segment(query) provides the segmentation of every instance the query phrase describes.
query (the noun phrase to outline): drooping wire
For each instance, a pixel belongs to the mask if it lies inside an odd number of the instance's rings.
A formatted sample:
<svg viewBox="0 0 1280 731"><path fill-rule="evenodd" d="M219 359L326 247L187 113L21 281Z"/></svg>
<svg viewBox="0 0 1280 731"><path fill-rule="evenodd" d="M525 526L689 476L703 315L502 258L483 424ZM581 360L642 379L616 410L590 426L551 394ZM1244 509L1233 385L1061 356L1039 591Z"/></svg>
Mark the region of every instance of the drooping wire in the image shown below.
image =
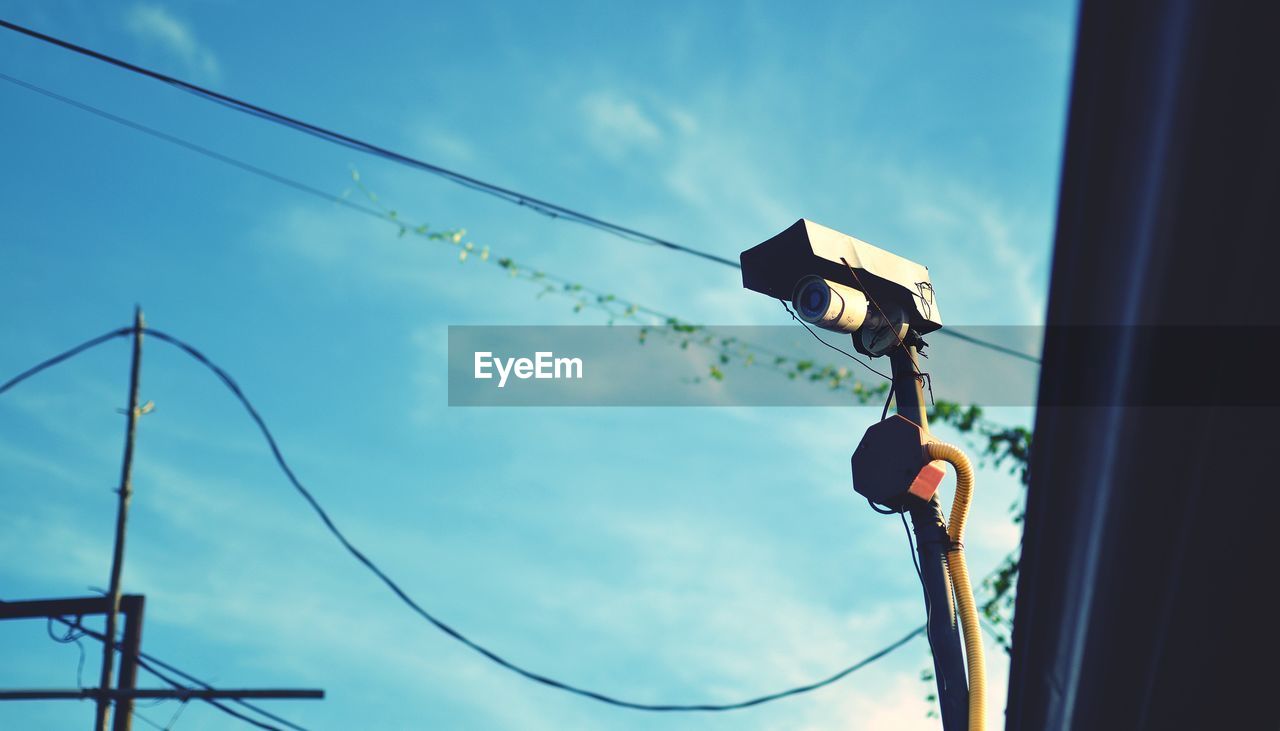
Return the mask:
<svg viewBox="0 0 1280 731"><path fill-rule="evenodd" d="M927 626L921 626L858 662L819 681L734 703L660 704L633 702L566 683L527 669L508 660L464 635L426 610L347 538L312 494L299 480L285 459L272 433L259 413L230 374L188 343L159 330L147 328L143 331L149 336L176 347L209 369L227 387L246 410L261 432L277 464L296 491L303 497L331 533L353 557L377 577L407 606L437 629L498 665L539 684L618 707L657 712L719 712L743 709L813 691L834 683L889 654L925 631ZM91 339L35 366L6 382L0 393L46 369L112 338L132 335L133 327L125 327ZM209 698L212 705L263 728L276 728L247 718ZM159 677L167 679L147 664L145 654L139 653L138 664ZM104 637L76 624L88 636Z"/></svg>
<svg viewBox="0 0 1280 731"><path fill-rule="evenodd" d="M272 433L259 413L230 374L193 346L164 332L149 328L145 331L149 336L175 346L206 367L230 390L260 430L278 466L294 488L310 506L329 531L356 560L372 573L408 607L434 627L497 665L539 684L610 705L637 710L660 712L721 712L743 709L805 693L830 685L887 655L926 631L923 625L858 662L819 681L734 703L660 704L630 701L561 681L528 669L509 660L473 640L427 611L374 562L349 540L309 490L302 484L285 459Z"/></svg>
<svg viewBox="0 0 1280 731"><path fill-rule="evenodd" d="M139 720L147 724L147 725L160 731L165 731L164 727L152 720L135 709L131 709L131 714L134 719Z"/></svg>
<svg viewBox="0 0 1280 731"><path fill-rule="evenodd" d="M515 664L474 641L427 611L346 537L313 495L299 480L285 459L272 433L259 413L230 374L185 341L158 330L145 328L146 335L176 347L209 369L232 393L245 409L260 430L277 464L296 491L303 497L331 533L352 556L378 578L407 606L437 629L501 667L542 685L618 707L657 712L719 712L743 709L810 692L834 683L889 654L925 631L927 626L921 626L858 662L819 681L733 703L659 704L629 701L560 681ZM125 327L101 335L42 362L6 382L0 393L45 370L110 339L133 334L134 327ZM212 705L262 728L276 728L246 717L209 698ZM138 664L163 679L167 677L154 670L140 652ZM105 640L104 636L76 624L85 634Z"/></svg>
<svg viewBox="0 0 1280 731"><path fill-rule="evenodd" d="M796 316L784 299L778 299L792 319L804 326L814 338L827 347L844 355L873 373L886 379L892 381L891 377L876 369L867 363L861 360L852 354L838 347L831 344L819 335L805 322Z"/></svg>
<svg viewBox="0 0 1280 731"><path fill-rule="evenodd" d="M293 118L212 90L1 19L0 26L27 36L159 81L240 112L282 125L320 139L436 175L473 190L491 195L554 219L563 219L601 230L627 240L652 244L735 268L741 268L740 262L687 246L475 178L471 176ZM73 105L159 138L266 177L278 177L271 173L185 141L76 102L9 77L5 79L58 100L66 100ZM951 329L944 329L939 332L987 349L1006 354L1039 365L1040 358ZM275 181L308 192L316 192L304 184L296 184L283 178Z"/></svg>
<svg viewBox="0 0 1280 731"><path fill-rule="evenodd" d="M615 705L646 710L730 710L752 706L824 687L881 658L922 633L927 634L927 623L858 663L830 677L818 682L735 704L663 705L631 703L581 689L530 673L499 658L454 631L448 631L450 635L489 658L522 675L557 688ZM165 333L149 330L154 337L174 345L212 370L233 392L261 428L280 466L296 487L308 500L349 550L395 590L400 597L420 614L426 616L439 628L440 623L429 615L346 541L313 498L297 481L284 459L266 425L230 375L193 347ZM77 346L26 371L5 384L6 389L47 368L112 337L132 334L132 328L121 328ZM210 686L141 652L138 665L177 688L184 687L154 668L147 660L160 664L206 687ZM247 717L211 699L203 699L228 714L264 729L279 729ZM61 618L56 620L80 630L86 635L105 641L104 636ZM253 709L269 717L273 716L245 702L240 702L243 706ZM913 554L913 563L922 578L921 569ZM303 731L301 726L285 722L289 727ZM925 588L927 604L930 599Z"/></svg>
<svg viewBox="0 0 1280 731"><path fill-rule="evenodd" d="M187 707L188 701L184 699L172 715L167 723L163 726L147 717L135 709L131 710L133 717L144 722L148 725L161 731L171 731L177 721Z"/></svg>

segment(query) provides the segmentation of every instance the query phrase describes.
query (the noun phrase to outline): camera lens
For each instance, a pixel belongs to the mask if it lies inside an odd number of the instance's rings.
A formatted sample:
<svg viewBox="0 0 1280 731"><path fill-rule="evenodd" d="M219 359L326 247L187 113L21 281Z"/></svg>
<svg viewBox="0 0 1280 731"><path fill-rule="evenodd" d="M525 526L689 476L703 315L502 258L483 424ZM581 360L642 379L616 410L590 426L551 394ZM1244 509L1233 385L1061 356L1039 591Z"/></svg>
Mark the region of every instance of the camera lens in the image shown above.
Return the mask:
<svg viewBox="0 0 1280 731"><path fill-rule="evenodd" d="M813 280L806 284L797 299L801 314L807 319L813 320L826 314L830 296L830 290L826 283L820 280Z"/></svg>

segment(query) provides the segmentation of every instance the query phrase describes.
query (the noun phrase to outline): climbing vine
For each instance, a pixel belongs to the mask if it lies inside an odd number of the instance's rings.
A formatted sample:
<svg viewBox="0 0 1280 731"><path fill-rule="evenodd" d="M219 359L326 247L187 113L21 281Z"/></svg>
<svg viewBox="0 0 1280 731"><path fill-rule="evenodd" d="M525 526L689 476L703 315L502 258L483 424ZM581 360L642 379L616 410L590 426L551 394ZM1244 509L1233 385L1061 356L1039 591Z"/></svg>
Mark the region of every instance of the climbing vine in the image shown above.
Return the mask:
<svg viewBox="0 0 1280 731"><path fill-rule="evenodd" d="M434 229L428 225L408 222L396 210L386 207L375 192L364 186L358 171L352 171L353 187L396 228L398 237L412 236L453 249L459 264L491 265L504 270L510 278L529 284L536 289L535 298L553 297L565 300L575 314L590 310L602 313L607 325L624 324L638 325L637 342L642 345L652 338L668 341L684 349L695 347L707 350L712 357L704 376L692 380L724 381L727 366L758 367L774 371L792 380L802 380L850 394L858 404L876 403L887 396L888 383L869 386L856 378L849 366L820 363L812 359L796 358L763 345L688 322L673 315L546 271L522 265L507 256L497 256L488 245L479 245L467 236L466 229Z"/></svg>

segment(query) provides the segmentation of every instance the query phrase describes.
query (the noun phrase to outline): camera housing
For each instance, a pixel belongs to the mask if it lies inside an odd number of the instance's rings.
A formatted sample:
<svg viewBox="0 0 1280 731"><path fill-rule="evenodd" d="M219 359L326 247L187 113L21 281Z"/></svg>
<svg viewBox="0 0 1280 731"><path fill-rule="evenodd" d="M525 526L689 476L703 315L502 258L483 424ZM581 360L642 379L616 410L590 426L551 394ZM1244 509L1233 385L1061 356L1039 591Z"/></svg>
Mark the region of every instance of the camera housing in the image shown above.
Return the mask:
<svg viewBox="0 0 1280 731"><path fill-rule="evenodd" d="M862 329L866 337L853 337L855 347L866 355L883 355L883 335L896 339L905 337L908 330L924 335L943 326L927 267L804 218L780 233L740 254L744 287L780 300L792 302L803 319L826 329L852 333ZM828 291L823 297L819 281L825 281ZM851 290L866 297L861 301Z"/></svg>

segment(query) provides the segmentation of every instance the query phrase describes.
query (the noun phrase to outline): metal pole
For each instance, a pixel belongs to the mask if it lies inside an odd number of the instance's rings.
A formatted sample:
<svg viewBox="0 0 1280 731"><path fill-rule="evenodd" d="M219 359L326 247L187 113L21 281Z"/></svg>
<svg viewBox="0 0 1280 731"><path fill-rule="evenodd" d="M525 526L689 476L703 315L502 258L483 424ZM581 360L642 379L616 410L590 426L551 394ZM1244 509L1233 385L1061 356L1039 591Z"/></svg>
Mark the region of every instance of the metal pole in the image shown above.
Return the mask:
<svg viewBox="0 0 1280 731"><path fill-rule="evenodd" d="M118 686L119 691L136 691L137 673L137 660L140 652L141 636L145 604L145 598L140 595L126 595L121 598L121 610L125 616L125 624L123 633ZM112 725L113 731L132 731L134 696L124 696L118 699Z"/></svg>
<svg viewBox="0 0 1280 731"><path fill-rule="evenodd" d="M927 432L928 426L921 379L917 374L918 351L916 347L903 344L889 353L893 383L895 412L920 426Z"/></svg>
<svg viewBox="0 0 1280 731"><path fill-rule="evenodd" d="M946 562L946 554L950 547L950 540L939 502L936 495L927 503L914 498L909 511L919 555L928 616L927 634L934 661L935 676L943 725L945 731L962 731L968 727L968 684L961 640ZM921 378L917 373L918 354L914 346L903 345L890 353L896 413L928 430Z"/></svg>
<svg viewBox="0 0 1280 731"><path fill-rule="evenodd" d="M139 383L144 320L141 308L136 306L133 334L133 344L126 435L116 521L114 546L108 594L109 605L107 610L103 659L94 727L95 731L107 731L107 722L109 711L117 620L121 596L121 577L125 546L127 515L131 494L131 479L138 413Z"/></svg>

